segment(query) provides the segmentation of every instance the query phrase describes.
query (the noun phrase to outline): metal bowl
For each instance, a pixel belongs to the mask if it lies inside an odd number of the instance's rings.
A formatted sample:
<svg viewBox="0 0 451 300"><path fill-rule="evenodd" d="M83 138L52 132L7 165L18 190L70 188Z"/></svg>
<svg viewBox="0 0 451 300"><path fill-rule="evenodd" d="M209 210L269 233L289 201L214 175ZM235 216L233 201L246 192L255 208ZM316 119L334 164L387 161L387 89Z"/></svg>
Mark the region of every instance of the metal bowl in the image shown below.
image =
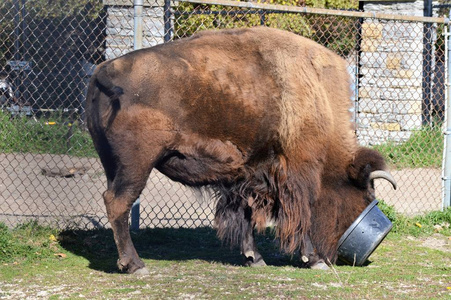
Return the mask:
<svg viewBox="0 0 451 300"><path fill-rule="evenodd" d="M338 243L338 258L343 262L355 266L362 266L373 252L379 245L390 231L392 228L392 223L377 206L378 201L374 200L359 216L343 234Z"/></svg>

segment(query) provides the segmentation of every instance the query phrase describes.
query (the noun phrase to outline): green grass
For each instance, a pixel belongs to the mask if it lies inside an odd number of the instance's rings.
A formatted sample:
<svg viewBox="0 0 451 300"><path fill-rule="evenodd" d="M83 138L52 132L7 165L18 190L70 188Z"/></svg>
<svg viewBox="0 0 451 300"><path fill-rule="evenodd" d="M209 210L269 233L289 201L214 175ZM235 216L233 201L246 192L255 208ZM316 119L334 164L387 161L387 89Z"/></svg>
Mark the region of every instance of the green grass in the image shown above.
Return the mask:
<svg viewBox="0 0 451 300"><path fill-rule="evenodd" d="M63 298L114 299L124 298L131 299L269 299L290 298L381 299L385 297L400 299L444 299L451 296L451 252L430 248L423 242L432 235L429 231L419 232L416 238L408 237L410 231L395 224L394 230L372 255L368 267L335 266L333 270L324 272L298 268L299 257L283 255L279 252L273 235L269 232L264 235L257 235L257 244L269 266L262 268L245 268L240 266L241 258L238 250L221 245L212 228L183 229L147 229L131 234L137 249L149 270L151 275L140 277L118 273L115 265L117 254L111 230L73 231L58 232L48 227L42 227L33 222L11 229L0 226L0 249L4 254L0 263L0 298L42 298L59 299ZM449 220L450 211L425 215L421 221L426 225ZM446 240L449 236L449 231L433 234L433 238ZM411 219L408 226L413 226L417 220Z"/></svg>
<svg viewBox="0 0 451 300"><path fill-rule="evenodd" d="M430 235L436 232L449 236L451 236L451 207L450 207L443 211L434 211L426 214L413 217L408 217L398 213L395 211L394 207L387 204L383 201L379 201L378 206L390 220L393 224L392 232L404 235L414 235L412 236Z"/></svg>
<svg viewBox="0 0 451 300"><path fill-rule="evenodd" d="M56 113L51 116L37 119L26 117L18 117L12 118L10 114L0 111L0 152L7 153L19 152L28 153L68 154L69 155L85 157L96 157L97 155L93 146L89 133L81 128L78 122L71 123L68 119Z"/></svg>
<svg viewBox="0 0 451 300"><path fill-rule="evenodd" d="M433 127L427 127L421 130L414 132L408 140L402 143L390 142L380 145L372 147L382 153L390 165L399 168L433 167L441 167L442 164L444 143L443 138L443 134L440 126L435 126Z"/></svg>
<svg viewBox="0 0 451 300"><path fill-rule="evenodd" d="M56 238L58 231L48 227L39 226L36 222L31 222L19 226L11 230L4 224L0 222L0 263L5 263L33 261L43 257L50 257L57 248L58 250L58 245ZM50 238L52 236L55 238Z"/></svg>

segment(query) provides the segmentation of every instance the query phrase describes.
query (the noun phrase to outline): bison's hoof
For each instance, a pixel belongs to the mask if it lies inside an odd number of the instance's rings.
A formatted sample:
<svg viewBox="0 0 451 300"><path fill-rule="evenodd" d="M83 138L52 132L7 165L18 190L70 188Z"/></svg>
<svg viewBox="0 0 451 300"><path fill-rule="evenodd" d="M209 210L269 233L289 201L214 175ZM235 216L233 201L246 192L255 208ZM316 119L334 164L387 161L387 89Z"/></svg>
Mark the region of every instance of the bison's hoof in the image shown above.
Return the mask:
<svg viewBox="0 0 451 300"><path fill-rule="evenodd" d="M253 257L246 257L245 259L244 266L249 267L261 267L266 266L266 264L262 257L256 260L255 261Z"/></svg>
<svg viewBox="0 0 451 300"><path fill-rule="evenodd" d="M132 259L123 258L122 259L118 259L117 264L118 267L121 272L125 272L129 274L136 274L141 275L139 272L146 272L143 270L146 270L145 265L142 261L138 259L134 261L130 260ZM142 276L146 274L142 273Z"/></svg>
<svg viewBox="0 0 451 300"><path fill-rule="evenodd" d="M250 267L262 267L267 266L267 265L263 259L259 259L261 260L258 260L250 265Z"/></svg>
<svg viewBox="0 0 451 300"><path fill-rule="evenodd" d="M322 260L320 260L318 261L314 264L310 266L311 269L318 270L328 270L330 269L328 265Z"/></svg>
<svg viewBox="0 0 451 300"><path fill-rule="evenodd" d="M150 274L149 270L145 267L138 269L135 271L134 271L133 275L141 276L145 276Z"/></svg>

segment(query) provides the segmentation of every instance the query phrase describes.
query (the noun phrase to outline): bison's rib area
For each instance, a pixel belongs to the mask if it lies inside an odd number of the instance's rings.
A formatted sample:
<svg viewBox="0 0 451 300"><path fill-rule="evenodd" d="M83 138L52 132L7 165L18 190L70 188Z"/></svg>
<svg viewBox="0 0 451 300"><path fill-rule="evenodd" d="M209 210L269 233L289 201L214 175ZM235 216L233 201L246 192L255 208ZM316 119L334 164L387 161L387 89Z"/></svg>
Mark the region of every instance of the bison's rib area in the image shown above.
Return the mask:
<svg viewBox="0 0 451 300"><path fill-rule="evenodd" d="M300 248L304 234L309 230L311 217L310 204L316 199L319 187L318 171L310 164L302 170L291 168L283 156L279 156L278 158L268 162L266 166L259 165L259 167L249 172L243 180L226 185L222 184L213 186L217 193L217 204L215 218L219 238L233 245L238 244L243 238L246 222L251 222L259 231L263 231L269 221L276 220L278 225L276 232L280 240L280 246L285 252L292 253Z"/></svg>

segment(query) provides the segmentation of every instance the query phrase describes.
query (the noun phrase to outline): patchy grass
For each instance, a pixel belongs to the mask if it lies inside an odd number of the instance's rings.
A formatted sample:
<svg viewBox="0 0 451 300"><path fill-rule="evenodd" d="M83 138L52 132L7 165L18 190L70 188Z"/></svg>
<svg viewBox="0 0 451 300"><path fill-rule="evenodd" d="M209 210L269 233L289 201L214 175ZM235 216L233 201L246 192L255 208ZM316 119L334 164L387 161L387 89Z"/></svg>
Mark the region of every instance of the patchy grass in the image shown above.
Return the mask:
<svg viewBox="0 0 451 300"><path fill-rule="evenodd" d="M42 257L47 257L59 248L56 238L58 231L54 230L49 227L44 227L39 225L35 222L31 222L19 226L12 230L11 230L4 224L0 222L0 263L21 263L29 261L34 261Z"/></svg>
<svg viewBox="0 0 451 300"><path fill-rule="evenodd" d="M65 154L83 157L97 157L90 135L86 130L83 130L78 122L71 122L68 118L56 113L46 117L42 117L38 119L26 117L20 117L12 118L9 113L6 113L0 110L0 148L2 152L7 153L18 152L31 153Z"/></svg>
<svg viewBox="0 0 451 300"><path fill-rule="evenodd" d="M424 215L420 215L413 217L408 217L398 213L395 211L394 207L387 204L383 201L379 201L378 206L390 220L393 224L392 232L404 235L412 235L417 237L419 236L430 235L434 233L440 233L447 236L451 236L451 207L450 207L443 211L436 211L428 213Z"/></svg>
<svg viewBox="0 0 451 300"><path fill-rule="evenodd" d="M444 139L441 127L437 125L433 127L426 127L413 133L407 141L403 143L390 142L380 145L372 147L382 153L389 164L397 168L439 167L442 166Z"/></svg>
<svg viewBox="0 0 451 300"><path fill-rule="evenodd" d="M187 229L146 229L132 235L136 247L150 271L150 275L142 277L118 273L115 264L117 255L111 231L107 230L57 232L49 228L28 224L19 229L10 230L3 226L0 232L1 252L8 253L8 259L3 259L0 268L0 298L39 298L56 299L67 298L114 299L124 298L131 299L246 299L315 298L357 299L379 299L387 297L401 299L438 299L451 297L451 252L447 250L432 249L425 241L431 237L425 233L415 237L392 232L370 258L371 263L365 267L335 266L333 271L317 271L298 268L298 258L280 254L277 249L277 243L269 230L267 234L257 236L257 243L269 266L262 268L245 268L240 266L241 260L238 250L222 246L215 235L215 231L209 228ZM442 234L434 234L435 239L445 241L449 238ZM13 240L15 244L4 244L5 239Z"/></svg>

